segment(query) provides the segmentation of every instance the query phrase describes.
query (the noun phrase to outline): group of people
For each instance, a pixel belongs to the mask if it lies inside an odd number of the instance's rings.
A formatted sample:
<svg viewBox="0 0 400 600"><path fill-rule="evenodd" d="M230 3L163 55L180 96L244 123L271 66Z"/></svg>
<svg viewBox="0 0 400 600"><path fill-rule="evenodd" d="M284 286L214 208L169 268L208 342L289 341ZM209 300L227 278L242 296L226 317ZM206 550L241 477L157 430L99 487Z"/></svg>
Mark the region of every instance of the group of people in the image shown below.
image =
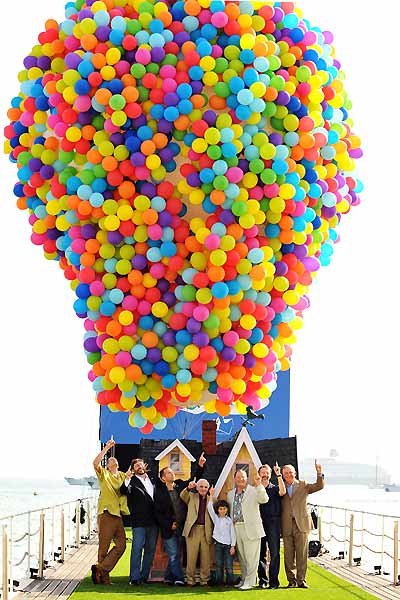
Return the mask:
<svg viewBox="0 0 400 600"><path fill-rule="evenodd" d="M253 589L257 584L263 588L279 588L280 541L283 537L284 565L289 587L307 588L306 578L310 517L306 507L308 494L321 490L325 484L321 466L316 462L316 482L311 484L297 479L295 468L287 464L281 469L277 463L273 468L279 485L271 484L272 468L268 465L261 465L253 485L249 484L246 470L237 470L234 479L234 488L228 492L226 500L216 499L214 489L204 477L206 459L203 452L198 461L193 479L186 480L176 479L175 472L169 467L162 468L156 480L148 475L147 466L141 458L133 459L127 473L119 471L118 461L113 457L108 458L105 468L101 464L106 454L116 443L111 439L93 461L100 487L98 514L99 547L97 564L92 566L92 579L95 584L110 584L109 574L125 551L126 539L122 516L130 514L132 533L129 585L148 584L159 532L168 561L163 582L178 586L210 585L210 549L213 544L216 572L216 584L224 584L245 590ZM233 559L236 554L240 565L240 580L235 582L233 571ZM186 570L182 565L182 549L184 539L186 543ZM269 565L267 569L267 549L269 554ZM199 562L199 582L196 574Z"/></svg>

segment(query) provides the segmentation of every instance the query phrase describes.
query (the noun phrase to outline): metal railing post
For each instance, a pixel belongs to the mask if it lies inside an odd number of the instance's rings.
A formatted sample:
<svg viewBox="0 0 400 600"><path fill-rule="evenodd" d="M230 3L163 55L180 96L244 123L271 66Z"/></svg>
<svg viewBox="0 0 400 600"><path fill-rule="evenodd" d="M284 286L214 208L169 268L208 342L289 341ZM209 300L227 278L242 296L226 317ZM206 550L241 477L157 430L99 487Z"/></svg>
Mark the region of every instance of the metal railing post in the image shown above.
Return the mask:
<svg viewBox="0 0 400 600"><path fill-rule="evenodd" d="M10 523L8 535L8 541L9 543L8 548L9 578L10 582L9 589L11 594L13 591L13 528L13 518L11 515L10 522Z"/></svg>
<svg viewBox="0 0 400 600"><path fill-rule="evenodd" d="M381 554L381 562L382 570L384 570L384 559L385 539L385 517L383 514L382 519L382 535Z"/></svg>
<svg viewBox="0 0 400 600"><path fill-rule="evenodd" d="M399 524L398 520L394 520L394 531L393 535L394 541L394 555L393 559L394 563L393 574L393 581L394 585L398 585L399 565Z"/></svg>
<svg viewBox="0 0 400 600"><path fill-rule="evenodd" d="M39 543L39 555L38 574L38 578L41 579L43 578L44 566L44 545L45 541L44 539L45 521L45 516L42 511L40 514L40 520Z"/></svg>
<svg viewBox="0 0 400 600"><path fill-rule="evenodd" d="M361 563L363 560L364 540L364 512L362 512L361 515L361 548L360 553Z"/></svg>
<svg viewBox="0 0 400 600"><path fill-rule="evenodd" d="M354 534L354 515L352 512L350 515L350 524L349 545L349 552L348 563L351 568L353 561L353 554Z"/></svg>
<svg viewBox="0 0 400 600"><path fill-rule="evenodd" d="M62 507L61 511L61 515L60 536L60 559L63 563L64 562L65 558L65 523L64 510Z"/></svg>
<svg viewBox="0 0 400 600"><path fill-rule="evenodd" d="M75 522L76 528L76 539L75 537L76 546L79 547L80 543L80 503L81 502L77 501L76 506L75 516L76 524Z"/></svg>
<svg viewBox="0 0 400 600"><path fill-rule="evenodd" d="M68 525L68 546L71 546L71 503L68 503L68 517L67 521Z"/></svg>
<svg viewBox="0 0 400 600"><path fill-rule="evenodd" d="M8 541L7 530L6 526L3 526L2 531L2 600L8 600L9 585L8 566Z"/></svg>
<svg viewBox="0 0 400 600"><path fill-rule="evenodd" d="M90 539L91 535L91 509L90 502L88 499L86 507L87 523L87 534L88 540Z"/></svg>
<svg viewBox="0 0 400 600"><path fill-rule="evenodd" d="M321 545L322 545L323 540L322 531L322 518L318 513L317 521L318 535L318 539Z"/></svg>
<svg viewBox="0 0 400 600"><path fill-rule="evenodd" d="M53 560L54 560L55 544L55 515L54 506L52 509L52 536L51 555Z"/></svg>
<svg viewBox="0 0 400 600"><path fill-rule="evenodd" d="M28 512L28 526L27 524L28 530L27 550L28 556L28 573L30 573L31 561L31 514L32 513Z"/></svg>

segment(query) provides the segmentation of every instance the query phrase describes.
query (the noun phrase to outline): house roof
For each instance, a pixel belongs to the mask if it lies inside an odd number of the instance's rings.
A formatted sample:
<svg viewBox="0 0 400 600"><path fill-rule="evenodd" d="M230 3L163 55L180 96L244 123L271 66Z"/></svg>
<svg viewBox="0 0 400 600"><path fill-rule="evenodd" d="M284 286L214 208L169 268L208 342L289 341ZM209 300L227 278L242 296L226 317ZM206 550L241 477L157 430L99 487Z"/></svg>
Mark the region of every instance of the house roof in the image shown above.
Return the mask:
<svg viewBox="0 0 400 600"><path fill-rule="evenodd" d="M243 426L228 456L221 472L215 485L215 495L218 496L235 462L235 460L242 446L245 445L256 468L258 470L262 463L246 428Z"/></svg>
<svg viewBox="0 0 400 600"><path fill-rule="evenodd" d="M176 448L178 448L191 462L195 462L196 460L186 447L183 445L179 439L177 439L172 442L163 450L158 455L154 457L154 460L159 461Z"/></svg>
<svg viewBox="0 0 400 600"><path fill-rule="evenodd" d="M158 469L157 456L171 445L172 440L155 440L147 437L141 439L139 444L116 444L116 455L122 470L126 470L134 457L140 457L148 464L153 475L157 477ZM268 464L273 466L277 460L279 465L292 464L301 477L298 469L296 436L292 437L268 439L252 442L262 464ZM215 455L205 455L207 460L205 467L204 475L211 484L215 485L224 467L226 461L240 433L240 431L230 440L217 444ZM185 448L197 461L203 450L201 442L194 440L184 439L183 444ZM275 482L274 472L271 479Z"/></svg>

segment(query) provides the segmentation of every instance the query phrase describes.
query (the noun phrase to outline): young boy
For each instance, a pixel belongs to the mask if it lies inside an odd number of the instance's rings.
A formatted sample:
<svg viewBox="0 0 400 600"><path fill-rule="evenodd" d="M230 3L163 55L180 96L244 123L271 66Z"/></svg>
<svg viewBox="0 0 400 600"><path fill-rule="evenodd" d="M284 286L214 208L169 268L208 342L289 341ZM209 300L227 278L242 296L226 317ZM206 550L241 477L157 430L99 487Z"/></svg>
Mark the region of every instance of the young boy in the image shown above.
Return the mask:
<svg viewBox="0 0 400 600"><path fill-rule="evenodd" d="M233 576L233 557L235 553L236 534L233 522L229 515L229 504L224 500L219 500L213 506L214 488L210 488L210 500L207 506L209 514L214 524L213 538L215 543L215 556L217 584L222 585L224 582L224 565L226 572L228 585L233 585L234 581Z"/></svg>

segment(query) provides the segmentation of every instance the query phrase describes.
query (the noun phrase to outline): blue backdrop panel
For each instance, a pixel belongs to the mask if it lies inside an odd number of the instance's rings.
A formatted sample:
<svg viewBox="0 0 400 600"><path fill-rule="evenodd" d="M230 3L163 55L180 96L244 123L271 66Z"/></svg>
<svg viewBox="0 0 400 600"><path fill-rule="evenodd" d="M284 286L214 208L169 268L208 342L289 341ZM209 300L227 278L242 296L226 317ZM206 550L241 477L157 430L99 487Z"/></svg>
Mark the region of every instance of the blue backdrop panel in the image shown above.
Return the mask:
<svg viewBox="0 0 400 600"><path fill-rule="evenodd" d="M122 444L137 444L143 436L156 440L167 439L192 439L200 441L202 432L201 422L205 419L217 419L217 443L229 440L241 427L244 418L240 415L230 415L226 417L221 417L216 414L210 414L205 412L179 411L175 417L169 420L165 429L161 431L153 430L149 436L144 436L139 429L133 428L128 424L127 413L115 412L110 411L107 407L101 406L100 417L100 441L104 443L113 436L116 442ZM290 409L290 371L279 372L277 388L271 396L269 405L258 413L264 414L264 420L258 419L252 421L253 426L248 426L248 431L252 439L257 440L280 438L285 438L289 436Z"/></svg>

